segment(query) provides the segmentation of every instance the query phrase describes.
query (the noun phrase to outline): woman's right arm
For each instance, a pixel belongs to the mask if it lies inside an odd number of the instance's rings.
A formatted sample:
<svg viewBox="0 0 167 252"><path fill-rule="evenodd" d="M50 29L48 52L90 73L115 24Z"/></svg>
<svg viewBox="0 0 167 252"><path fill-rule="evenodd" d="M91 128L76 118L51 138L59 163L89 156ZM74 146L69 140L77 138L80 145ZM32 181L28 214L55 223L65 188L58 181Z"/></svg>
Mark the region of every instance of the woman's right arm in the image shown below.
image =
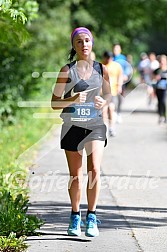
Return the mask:
<svg viewBox="0 0 167 252"><path fill-rule="evenodd" d="M55 87L54 88L51 101L51 105L52 109L56 110L59 109L63 109L63 108L68 106L72 104L78 100L79 94L76 94L75 96L64 99L62 99L62 96L64 92L66 84L67 84L68 80L69 71L69 67L67 65L63 67L62 68L59 73L56 83Z"/></svg>

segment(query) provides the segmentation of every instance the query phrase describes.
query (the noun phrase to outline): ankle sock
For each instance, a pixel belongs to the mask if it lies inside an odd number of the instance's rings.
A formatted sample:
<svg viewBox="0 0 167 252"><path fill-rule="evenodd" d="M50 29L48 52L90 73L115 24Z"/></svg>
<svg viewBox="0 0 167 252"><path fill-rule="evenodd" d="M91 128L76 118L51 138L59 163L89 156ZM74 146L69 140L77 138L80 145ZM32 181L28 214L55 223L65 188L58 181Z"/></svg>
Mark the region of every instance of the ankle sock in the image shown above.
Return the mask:
<svg viewBox="0 0 167 252"><path fill-rule="evenodd" d="M96 211L93 211L87 210L87 215L86 215L87 217L89 213L95 214L96 216Z"/></svg>
<svg viewBox="0 0 167 252"><path fill-rule="evenodd" d="M71 213L71 215L80 215L80 211L76 212L72 210Z"/></svg>

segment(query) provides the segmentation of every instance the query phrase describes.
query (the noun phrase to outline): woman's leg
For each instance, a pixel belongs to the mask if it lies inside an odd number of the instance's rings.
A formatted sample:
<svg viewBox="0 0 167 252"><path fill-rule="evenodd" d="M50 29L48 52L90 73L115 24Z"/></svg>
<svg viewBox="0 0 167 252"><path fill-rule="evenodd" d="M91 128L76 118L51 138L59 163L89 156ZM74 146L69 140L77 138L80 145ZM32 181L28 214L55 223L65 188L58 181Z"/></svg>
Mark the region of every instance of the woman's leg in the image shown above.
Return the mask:
<svg viewBox="0 0 167 252"><path fill-rule="evenodd" d="M115 98L113 95L113 102L109 104L109 135L111 136L115 136L116 134L115 125L117 116L116 111L116 107L115 102L116 104Z"/></svg>
<svg viewBox="0 0 167 252"><path fill-rule="evenodd" d="M80 208L80 204L82 189L82 155L80 155L77 151L73 152L74 151L69 151L65 150L65 152L68 164L70 176L69 184L68 189L71 202L72 209L74 212L78 212Z"/></svg>
<svg viewBox="0 0 167 252"><path fill-rule="evenodd" d="M158 102L158 113L161 117L161 92L160 91L162 90L156 89L156 94Z"/></svg>
<svg viewBox="0 0 167 252"><path fill-rule="evenodd" d="M166 120L166 90L162 90L162 117L163 115Z"/></svg>
<svg viewBox="0 0 167 252"><path fill-rule="evenodd" d="M109 128L113 128L115 124L115 120L116 122L115 118L116 120L115 116L116 118L115 113L115 104L114 103L110 103L109 106Z"/></svg>
<svg viewBox="0 0 167 252"><path fill-rule="evenodd" d="M87 169L88 175L87 192L88 210L91 211L95 211L99 195L100 187L100 166L102 158L104 146L104 141L95 140L85 144L85 148L87 153Z"/></svg>

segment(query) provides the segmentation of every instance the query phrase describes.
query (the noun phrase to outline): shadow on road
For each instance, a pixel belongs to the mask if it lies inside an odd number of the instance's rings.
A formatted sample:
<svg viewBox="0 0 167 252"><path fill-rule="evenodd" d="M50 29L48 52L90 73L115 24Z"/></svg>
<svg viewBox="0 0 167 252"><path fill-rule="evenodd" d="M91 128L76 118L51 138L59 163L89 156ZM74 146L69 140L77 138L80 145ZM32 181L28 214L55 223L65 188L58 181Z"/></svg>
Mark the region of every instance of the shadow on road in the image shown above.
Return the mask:
<svg viewBox="0 0 167 252"><path fill-rule="evenodd" d="M147 228L149 229L157 227L167 226L167 218L164 217L163 214L167 213L167 208L131 207L122 206L120 207L114 206L98 205L97 210L97 217L101 222L99 228L108 230L117 229L131 229L132 225L135 228ZM35 203L35 202L30 205L29 209L29 213L37 215L45 221L45 224L43 230L45 233L52 232L57 232L54 234L58 235L58 233L62 231L66 231L69 223L69 219L71 206L69 203L65 204L61 202L41 202ZM87 207L86 205L82 204L81 207L82 216L82 220L85 222L86 211ZM148 213L154 213L161 214L159 218L151 218L145 217ZM143 214L144 216L139 216ZM64 235L63 233L59 235Z"/></svg>

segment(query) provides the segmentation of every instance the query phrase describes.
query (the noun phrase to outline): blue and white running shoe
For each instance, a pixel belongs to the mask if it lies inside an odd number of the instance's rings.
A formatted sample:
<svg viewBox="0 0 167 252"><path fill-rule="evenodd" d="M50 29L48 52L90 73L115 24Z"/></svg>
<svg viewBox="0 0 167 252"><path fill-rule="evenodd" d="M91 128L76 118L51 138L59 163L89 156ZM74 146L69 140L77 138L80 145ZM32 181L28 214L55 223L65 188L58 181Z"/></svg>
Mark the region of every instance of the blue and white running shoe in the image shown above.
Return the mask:
<svg viewBox="0 0 167 252"><path fill-rule="evenodd" d="M68 233L69 236L80 236L81 234L81 216L76 214L77 215L71 215L70 220L70 221L67 233Z"/></svg>
<svg viewBox="0 0 167 252"><path fill-rule="evenodd" d="M99 231L97 226L98 220L97 222L96 216L95 214L89 213L86 219L86 228L85 235L89 237L94 237L99 236Z"/></svg>

